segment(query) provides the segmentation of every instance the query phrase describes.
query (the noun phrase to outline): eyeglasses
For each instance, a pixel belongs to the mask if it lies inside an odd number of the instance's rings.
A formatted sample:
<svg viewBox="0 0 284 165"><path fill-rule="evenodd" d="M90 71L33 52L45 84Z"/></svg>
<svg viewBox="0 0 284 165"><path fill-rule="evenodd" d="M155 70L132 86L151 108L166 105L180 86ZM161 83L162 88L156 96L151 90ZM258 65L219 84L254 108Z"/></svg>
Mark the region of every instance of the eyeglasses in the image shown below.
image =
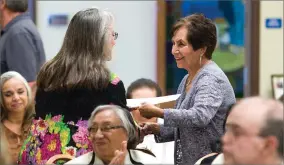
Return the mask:
<svg viewBox="0 0 284 165"><path fill-rule="evenodd" d="M115 32L111 35L115 38L114 39L115 41L118 37L118 33L116 32Z"/></svg>
<svg viewBox="0 0 284 165"><path fill-rule="evenodd" d="M97 132L100 127L101 132L109 132L114 129L125 128L121 125L114 126L108 125L107 126L97 127L98 126L88 128L88 130L90 134L94 134L97 133Z"/></svg>

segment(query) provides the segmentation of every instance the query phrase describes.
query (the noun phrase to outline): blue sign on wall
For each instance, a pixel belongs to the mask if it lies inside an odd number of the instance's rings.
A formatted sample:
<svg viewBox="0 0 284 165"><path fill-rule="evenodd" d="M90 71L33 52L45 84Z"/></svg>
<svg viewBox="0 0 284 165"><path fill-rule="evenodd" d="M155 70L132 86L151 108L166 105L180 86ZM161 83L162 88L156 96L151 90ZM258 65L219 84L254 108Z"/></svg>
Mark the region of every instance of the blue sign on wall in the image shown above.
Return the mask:
<svg viewBox="0 0 284 165"><path fill-rule="evenodd" d="M282 19L280 18L267 18L265 22L266 26L266 28L277 28L277 29L282 27Z"/></svg>
<svg viewBox="0 0 284 165"><path fill-rule="evenodd" d="M68 15L66 14L53 14L55 15L51 15L50 14L49 19L48 21L49 25L54 26L64 26L68 24Z"/></svg>

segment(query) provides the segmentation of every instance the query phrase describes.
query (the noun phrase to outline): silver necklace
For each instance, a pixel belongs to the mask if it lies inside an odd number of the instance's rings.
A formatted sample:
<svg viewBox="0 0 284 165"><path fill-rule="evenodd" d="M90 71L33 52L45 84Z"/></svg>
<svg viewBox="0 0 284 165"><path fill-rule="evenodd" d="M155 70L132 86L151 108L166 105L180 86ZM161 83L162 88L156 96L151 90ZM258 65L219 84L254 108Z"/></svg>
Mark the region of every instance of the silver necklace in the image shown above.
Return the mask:
<svg viewBox="0 0 284 165"><path fill-rule="evenodd" d="M190 85L192 80L189 80L189 78L187 84L186 82L186 87Z"/></svg>

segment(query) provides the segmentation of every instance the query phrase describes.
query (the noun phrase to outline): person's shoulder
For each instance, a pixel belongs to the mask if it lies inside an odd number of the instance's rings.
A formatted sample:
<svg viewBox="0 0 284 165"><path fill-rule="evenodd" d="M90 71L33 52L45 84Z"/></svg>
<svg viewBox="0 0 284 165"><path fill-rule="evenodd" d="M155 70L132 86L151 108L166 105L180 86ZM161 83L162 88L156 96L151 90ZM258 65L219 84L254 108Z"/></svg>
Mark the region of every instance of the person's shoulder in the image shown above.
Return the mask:
<svg viewBox="0 0 284 165"><path fill-rule="evenodd" d="M157 158L152 155L151 155L139 150L130 150L131 155L134 161L143 163L144 164L159 164Z"/></svg>
<svg viewBox="0 0 284 165"><path fill-rule="evenodd" d="M10 27L8 31L9 32L11 36L19 35L28 34L28 28L27 30L26 26L22 20L21 20L17 22Z"/></svg>
<svg viewBox="0 0 284 165"><path fill-rule="evenodd" d="M214 79L219 81L223 81L228 78L227 77L223 70L213 61L211 62L205 66L205 68L201 70L200 77L206 77L212 79Z"/></svg>
<svg viewBox="0 0 284 165"><path fill-rule="evenodd" d="M220 80L218 77L215 77L217 76L209 72L203 72L199 74L196 79L197 83L195 83L195 86L199 87L202 86L212 84L210 85L214 84L218 84Z"/></svg>
<svg viewBox="0 0 284 165"><path fill-rule="evenodd" d="M7 33L9 33L9 37L19 37L26 36L24 37L34 38L38 39L38 36L40 39L40 35L37 29L35 24L34 24L32 20L28 19L22 19L24 20L20 20L11 26Z"/></svg>
<svg viewBox="0 0 284 165"><path fill-rule="evenodd" d="M212 61L212 62L206 65L198 74L196 78L198 83L195 83L196 86L199 86L208 85L208 83L213 84L218 84L223 82L227 80L227 77L223 71L219 67L216 63Z"/></svg>
<svg viewBox="0 0 284 165"><path fill-rule="evenodd" d="M91 161L93 154L93 152L89 152L85 154L71 160L65 163L66 164L87 164Z"/></svg>
<svg viewBox="0 0 284 165"><path fill-rule="evenodd" d="M113 85L117 85L121 83L123 83L117 74L116 74L112 72L110 74L110 83Z"/></svg>
<svg viewBox="0 0 284 165"><path fill-rule="evenodd" d="M21 19L20 19L12 25L12 28L16 28L15 29L24 31L28 32L28 31L37 29L35 24L30 17L24 16L23 15Z"/></svg>

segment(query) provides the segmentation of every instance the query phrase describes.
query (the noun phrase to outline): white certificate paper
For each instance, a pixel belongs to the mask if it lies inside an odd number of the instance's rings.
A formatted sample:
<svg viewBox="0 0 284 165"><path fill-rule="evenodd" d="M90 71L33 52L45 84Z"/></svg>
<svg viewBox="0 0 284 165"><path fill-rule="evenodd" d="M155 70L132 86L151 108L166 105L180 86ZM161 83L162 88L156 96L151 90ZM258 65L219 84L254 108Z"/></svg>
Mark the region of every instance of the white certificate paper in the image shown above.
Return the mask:
<svg viewBox="0 0 284 165"><path fill-rule="evenodd" d="M173 101L177 100L180 96L180 94L177 94L173 95L164 96L160 97L148 98L130 99L127 99L127 106L130 108L134 108L138 107L143 103L157 104Z"/></svg>

